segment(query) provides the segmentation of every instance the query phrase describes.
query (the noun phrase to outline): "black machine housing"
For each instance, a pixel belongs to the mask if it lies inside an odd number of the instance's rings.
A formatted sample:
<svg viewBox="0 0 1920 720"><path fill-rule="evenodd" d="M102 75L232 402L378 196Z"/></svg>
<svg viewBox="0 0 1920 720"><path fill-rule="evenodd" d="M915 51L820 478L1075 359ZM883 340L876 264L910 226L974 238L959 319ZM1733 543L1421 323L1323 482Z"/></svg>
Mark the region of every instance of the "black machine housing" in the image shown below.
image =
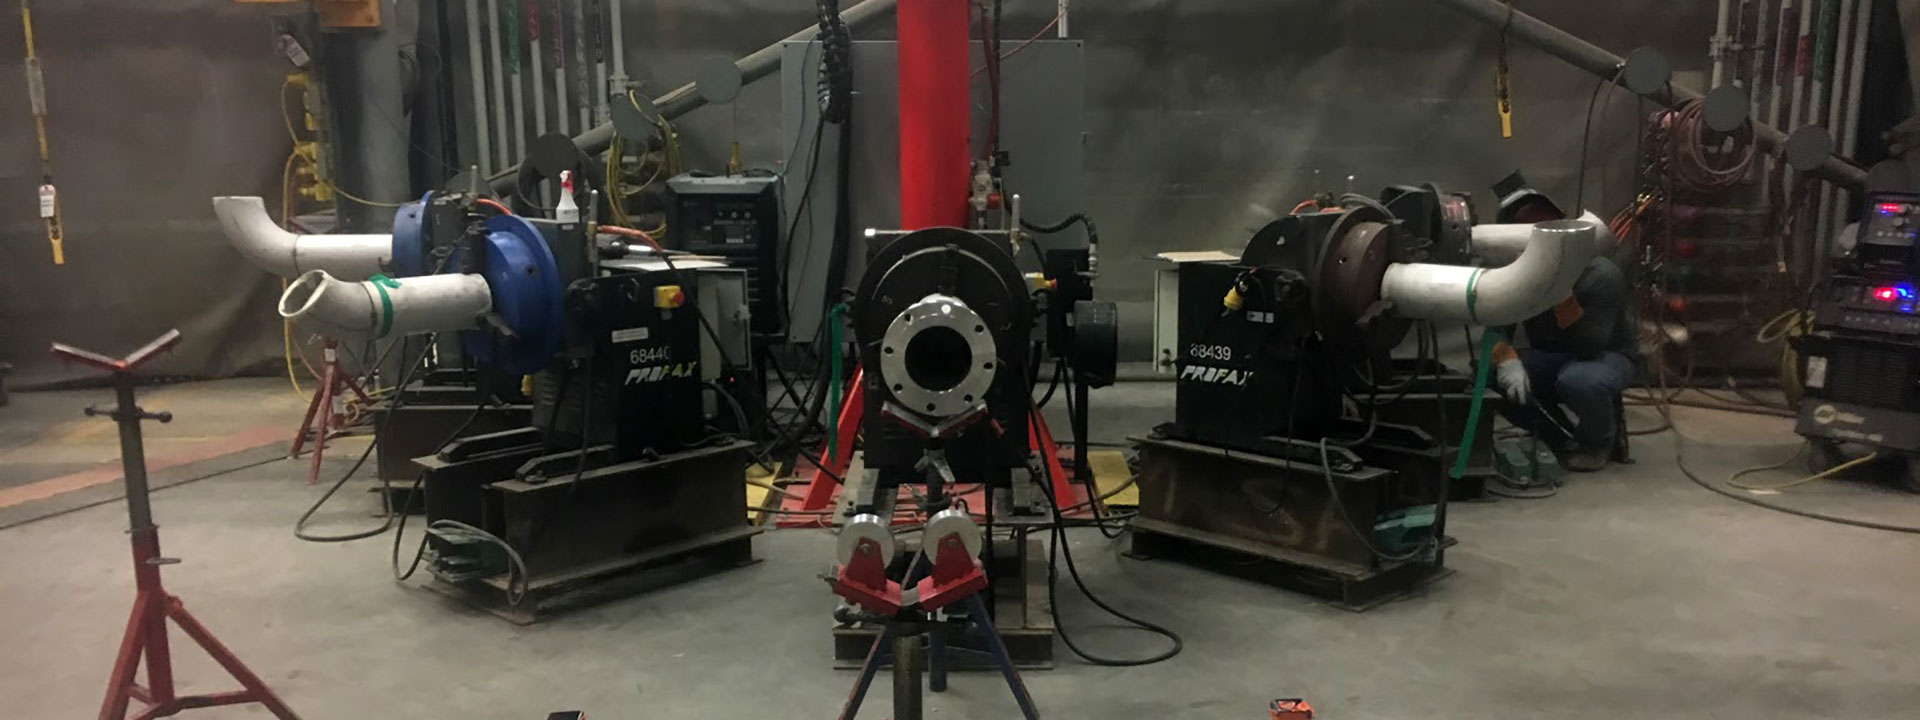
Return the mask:
<svg viewBox="0 0 1920 720"><path fill-rule="evenodd" d="M699 443L710 434L704 428L700 358L701 325L692 297L694 270L662 270L652 271L614 271L607 276L574 282L568 321L568 350L554 365L534 376L533 423L543 432L548 447L557 449L608 446L610 459L617 462L676 451ZM656 296L679 296L687 302L678 308L656 308Z"/></svg>
<svg viewBox="0 0 1920 720"><path fill-rule="evenodd" d="M600 578L670 560L710 556L728 565L751 561L749 538L758 531L743 520L745 443L711 431L703 398L702 333L697 270L654 261L613 264L620 250L596 245L591 258L581 225L532 221L548 241L566 285L564 347L531 381L531 423L526 427L459 438L430 456L416 459L424 489L432 572L441 580L507 600L503 613L518 619L537 617L552 602ZM433 526L443 520L474 526L516 549L525 562L517 590L539 598L513 607L516 588L498 583L508 564L496 543L478 540L472 533Z"/></svg>
<svg viewBox="0 0 1920 720"><path fill-rule="evenodd" d="M1402 222L1381 207L1363 205L1336 211L1300 213L1270 223L1251 238L1238 262L1190 262L1180 266L1176 411L1172 434L1196 442L1261 451L1282 449L1269 441L1274 438L1317 438L1327 435L1342 415L1342 392L1358 380L1376 376L1383 382L1393 373L1389 353L1405 336L1410 325L1379 314L1380 279L1387 264L1424 259L1435 241L1407 233Z"/></svg>
<svg viewBox="0 0 1920 720"><path fill-rule="evenodd" d="M900 312L932 293L958 298L983 319L997 349L992 383L983 399L988 416L942 442L956 476L1003 484L1010 481L1012 469L1028 465L1027 436L1031 411L1029 379L1030 342L1035 322L1033 305L1006 241L955 228L932 228L897 236L876 236L852 306L852 325L862 368L866 368L862 419L863 457L867 468L880 470L883 485L915 481L920 476L913 469L923 459L928 439L882 411L893 395L881 367L882 339ZM949 353L929 353L929 360L962 366L933 368L936 373L963 372L970 358Z"/></svg>
<svg viewBox="0 0 1920 720"><path fill-rule="evenodd" d="M1304 591L1358 609L1444 575L1445 509L1454 482L1446 471L1461 414L1448 418L1439 408L1456 405L1460 379L1426 356L1410 362L1391 357L1413 326L1392 316L1381 300L1381 281L1390 263L1465 259L1474 220L1466 197L1425 185L1390 187L1377 199L1349 196L1337 207L1288 215L1257 231L1237 260L1178 264L1175 418L1137 442L1141 498L1131 546L1138 555L1183 558ZM1406 389L1396 396L1383 386Z"/></svg>
<svg viewBox="0 0 1920 720"><path fill-rule="evenodd" d="M780 273L776 250L782 239L782 213L778 177L768 175L714 176L687 174L670 179L666 184L669 198L667 220L669 246L697 254L723 257L732 266L748 271L749 303L753 317L753 331L760 336L773 336L784 332L785 313L780 300Z"/></svg>
<svg viewBox="0 0 1920 720"><path fill-rule="evenodd" d="M1920 195L1905 193L1870 193L1854 249L1835 263L1834 272L1814 294L1812 330L1796 342L1802 357L1804 388L1796 431L1816 442L1816 458L1834 458L1833 445L1847 441L1908 454L1909 484L1920 490L1920 389L1920 247Z"/></svg>

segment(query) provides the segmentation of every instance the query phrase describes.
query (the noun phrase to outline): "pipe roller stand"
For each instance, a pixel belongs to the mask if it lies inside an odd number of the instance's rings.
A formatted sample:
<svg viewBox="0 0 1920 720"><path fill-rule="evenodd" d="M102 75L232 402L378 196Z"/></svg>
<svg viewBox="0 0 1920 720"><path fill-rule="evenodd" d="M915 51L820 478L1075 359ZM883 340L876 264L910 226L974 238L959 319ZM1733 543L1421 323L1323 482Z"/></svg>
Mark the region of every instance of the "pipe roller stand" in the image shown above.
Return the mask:
<svg viewBox="0 0 1920 720"><path fill-rule="evenodd" d="M989 582L979 558L985 538L963 505L935 511L923 529L923 548L910 563L905 585L887 575L898 551L889 521L871 513L851 518L838 533L837 562L827 580L836 594L888 620L871 648L839 718L852 720L857 714L880 667L892 664L894 720L921 720L923 713L921 675L927 672L927 687L936 692L946 691L949 652L968 652L947 646L948 620L937 617L942 610L958 606L960 615L971 621L984 636L991 661L1000 671L1026 720L1040 717L981 598ZM942 450L929 448L922 466L928 477L928 509L948 503L941 498L940 486L952 481Z"/></svg>

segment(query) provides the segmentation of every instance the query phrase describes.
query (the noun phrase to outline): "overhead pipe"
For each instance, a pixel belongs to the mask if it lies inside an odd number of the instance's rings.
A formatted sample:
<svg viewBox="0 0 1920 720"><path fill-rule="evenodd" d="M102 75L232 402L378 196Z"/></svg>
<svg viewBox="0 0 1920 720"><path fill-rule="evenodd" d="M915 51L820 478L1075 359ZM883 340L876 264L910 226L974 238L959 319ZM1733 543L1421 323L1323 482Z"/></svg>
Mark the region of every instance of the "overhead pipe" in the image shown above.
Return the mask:
<svg viewBox="0 0 1920 720"><path fill-rule="evenodd" d="M1839 142L1845 130L1839 125L1843 120L1844 104L1847 97L1847 69L1852 45L1856 40L1852 33L1856 0L1840 0L1837 11L1828 16L1823 16L1823 23L1830 25L1832 39L1824 52L1817 56L1816 71L1824 74L1825 101L1824 122L1836 142L1835 151L1850 157L1850 153ZM1819 204L1815 229L1816 237L1824 240L1833 237L1841 224L1834 219L1835 208L1842 199L1838 190L1823 187L1819 192ZM1864 43L1864 36L1857 41ZM1820 260L1824 262L1824 252Z"/></svg>
<svg viewBox="0 0 1920 720"><path fill-rule="evenodd" d="M1871 17L1874 12L1875 0L1858 0L1854 32L1855 39L1847 66L1847 100L1838 130L1840 151L1849 157L1854 157L1858 150L1861 105L1864 77L1864 71ZM1920 77L1916 77L1913 82L1920 83Z"/></svg>
<svg viewBox="0 0 1920 720"><path fill-rule="evenodd" d="M1498 267L1514 262L1534 242L1535 226L1530 223L1481 224L1472 228L1470 252L1484 267ZM1586 211L1578 219L1595 225L1594 246L1596 256L1608 256L1613 252L1618 242L1616 236L1600 218L1591 211Z"/></svg>
<svg viewBox="0 0 1920 720"><path fill-rule="evenodd" d="M1794 0L1781 0L1772 37L1769 82L1769 100L1765 123L1777 126L1780 122L1788 94L1789 81L1794 59L1797 53L1797 42L1794 34L1798 18ZM1760 185L1762 204L1771 204L1776 187L1775 174L1779 162L1769 154Z"/></svg>
<svg viewBox="0 0 1920 720"><path fill-rule="evenodd" d="M547 134L546 92L544 86L543 48L540 35L539 4L538 0L526 0L522 15L525 32L528 38L527 71L533 103L533 137L537 138ZM508 168L499 176L490 179L494 192L505 192L512 187L512 178L519 168L517 163L512 167Z"/></svg>
<svg viewBox="0 0 1920 720"><path fill-rule="evenodd" d="M495 167L487 104L487 85L485 77L486 70L482 48L480 6L478 0L468 0L464 3L473 112L474 134L479 167L485 172L490 172Z"/></svg>
<svg viewBox="0 0 1920 720"><path fill-rule="evenodd" d="M568 92L567 60L569 35L566 23L566 10L564 2L556 0L551 18L550 33L552 44L556 131L562 133L571 134L569 114L571 109Z"/></svg>
<svg viewBox="0 0 1920 720"><path fill-rule="evenodd" d="M1727 75L1728 57L1733 41L1729 34L1732 17L1732 0L1719 0L1717 14L1715 34L1710 41L1711 46L1710 53L1712 58L1711 85L1717 87L1725 83Z"/></svg>
<svg viewBox="0 0 1920 720"><path fill-rule="evenodd" d="M490 167L497 167L512 156L511 127L509 120L505 84L505 57L503 53L501 36L504 31L500 23L499 0L486 0L486 24L490 54L489 61L492 85L491 90L494 116L492 122L495 135L495 146L500 159L497 163L489 159Z"/></svg>
<svg viewBox="0 0 1920 720"><path fill-rule="evenodd" d="M738 60L735 64L745 83L751 83L771 75L780 68L782 47L785 43L812 41L818 33L817 25L810 26ZM652 100L661 118L671 121L708 104L699 94L696 83L689 83ZM840 16L849 29L857 29L884 17L894 9L899 0L867 0L843 11ZM615 134L611 123L596 126L574 137L574 143L589 155L605 151ZM489 186L496 192L510 192L519 167L517 163L488 177Z"/></svg>
<svg viewBox="0 0 1920 720"><path fill-rule="evenodd" d="M279 300L281 317L334 338L379 338L420 333L474 329L492 306L492 296L486 278L476 274L443 274L392 280L360 282L342 282L321 269L306 272L288 286Z"/></svg>
<svg viewBox="0 0 1920 720"><path fill-rule="evenodd" d="M311 271L324 271L335 276L359 279L383 272L390 262L393 237L389 234L299 234L284 229L270 218L260 196L223 196L213 198L214 211L231 244L257 266L278 276L291 277Z"/></svg>
<svg viewBox="0 0 1920 720"><path fill-rule="evenodd" d="M626 89L628 78L626 74L623 8L623 0L609 0L609 32L611 48L611 75L609 79L608 94ZM602 98L602 103L606 102L608 98Z"/></svg>
<svg viewBox="0 0 1920 720"><path fill-rule="evenodd" d="M607 11L601 7L601 3L597 0L593 4L593 15L592 54L595 60L595 82L593 90L594 123L608 122L610 118L609 96L612 88L609 84L607 51L608 21ZM623 0L608 0L609 4L617 8Z"/></svg>
<svg viewBox="0 0 1920 720"><path fill-rule="evenodd" d="M1434 0L1496 29L1505 28L1509 37L1535 47L1600 78L1609 79L1615 77L1624 59L1526 13L1516 10L1501 0ZM1810 173L1814 176L1856 190L1864 185L1865 170L1845 159L1831 155ZM1784 153L1787 135L1776 127L1756 120L1752 124L1755 143L1770 155L1779 156ZM1644 96L1669 108L1702 97L1698 91L1680 86L1671 86Z"/></svg>
<svg viewBox="0 0 1920 720"><path fill-rule="evenodd" d="M1405 318L1441 322L1466 322L1484 326L1510 325L1544 312L1570 295L1575 283L1596 255L1597 224L1584 219L1551 221L1533 225L1531 242L1513 263L1493 269L1434 264L1398 263L1388 266L1382 284L1382 299L1392 304L1394 315Z"/></svg>
<svg viewBox="0 0 1920 720"><path fill-rule="evenodd" d="M1771 43L1768 19L1772 17L1768 0L1759 0L1752 14L1752 33L1747 41L1748 45L1750 67L1745 87L1749 95L1749 116L1753 118L1761 118L1762 100L1765 94L1763 88L1766 81L1769 55L1766 51Z"/></svg>

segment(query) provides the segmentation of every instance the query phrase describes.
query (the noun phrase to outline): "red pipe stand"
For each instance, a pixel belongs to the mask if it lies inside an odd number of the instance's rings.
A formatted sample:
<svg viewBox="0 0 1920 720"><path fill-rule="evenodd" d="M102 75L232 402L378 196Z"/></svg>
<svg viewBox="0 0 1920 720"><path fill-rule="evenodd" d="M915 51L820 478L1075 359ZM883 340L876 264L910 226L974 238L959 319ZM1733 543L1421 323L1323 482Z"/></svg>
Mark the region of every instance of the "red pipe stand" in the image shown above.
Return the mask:
<svg viewBox="0 0 1920 720"><path fill-rule="evenodd" d="M111 411L88 407L86 415L109 415L119 426L137 593L99 715L100 720L124 720L133 699L147 704L133 717L139 720L172 716L187 709L253 703L259 703L280 720L297 720L297 716L270 688L186 610L179 598L164 590L159 567L179 560L161 557L157 527L152 520L140 422L147 419L170 422L171 413L147 413L135 403L133 370L179 343L181 334L173 330L120 360L55 342L51 349L56 357L112 372L117 402ZM173 676L167 624L170 619L242 685L242 690L198 695L178 695ZM140 686L135 679L143 656L146 662L148 684Z"/></svg>
<svg viewBox="0 0 1920 720"><path fill-rule="evenodd" d="M309 434L313 437L313 448L308 476L308 484L318 484L320 477L320 470L327 438L331 432L344 426L346 420L333 411L335 401L344 396L343 390L352 391L366 408L375 404L355 379L339 365L338 342L332 338L325 338L323 352L324 358L321 382L315 390L301 426L296 433L288 458L297 458Z"/></svg>

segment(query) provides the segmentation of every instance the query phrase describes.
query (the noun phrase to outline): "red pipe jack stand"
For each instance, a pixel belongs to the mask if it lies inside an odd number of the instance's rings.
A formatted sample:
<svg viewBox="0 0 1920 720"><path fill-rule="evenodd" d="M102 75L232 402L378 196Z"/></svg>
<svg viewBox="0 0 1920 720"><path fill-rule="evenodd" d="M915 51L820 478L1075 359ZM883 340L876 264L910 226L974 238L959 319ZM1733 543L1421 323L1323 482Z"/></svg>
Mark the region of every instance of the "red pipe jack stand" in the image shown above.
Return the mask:
<svg viewBox="0 0 1920 720"><path fill-rule="evenodd" d="M839 565L834 567L828 581L838 595L888 618L861 668L860 675L839 716L841 720L855 718L881 665L892 665L894 720L923 720L921 674L927 672L927 688L937 693L947 690L948 648L945 623L934 614L957 604L985 638L993 664L999 669L1025 720L1038 720L1039 714L1004 645L981 597L989 582L977 557L982 536L964 509L956 508L936 513L925 526L923 538L932 545L921 554L932 561L911 563L909 590L887 576L887 567L894 555L893 533L887 523L874 515L858 515L842 528L839 541Z"/></svg>
<svg viewBox="0 0 1920 720"><path fill-rule="evenodd" d="M140 720L173 716L186 709L253 703L259 703L280 720L297 720L296 714L183 606L179 598L167 592L161 583L160 565L179 562L160 555L157 527L152 521L140 423L144 420L171 421L171 413L148 413L136 405L134 370L179 343L181 334L172 330L124 358L117 359L55 342L51 349L56 357L111 372L118 402L112 410L86 409L87 416L108 415L119 427L137 594L100 713L100 720L125 720L131 701L137 698L147 705L133 717ZM172 672L167 623L170 619L242 685L242 690L202 695L177 695ZM149 682L143 687L134 680L144 654Z"/></svg>
<svg viewBox="0 0 1920 720"><path fill-rule="evenodd" d="M288 459L297 459L309 434L314 438L308 478L308 484L317 484L320 479L320 470L327 438L331 432L341 428L346 420L333 411L336 400L344 397L344 391L350 390L366 408L375 404L355 379L340 366L337 340L326 337L323 350L324 359L321 383L315 390L301 425L295 435Z"/></svg>

